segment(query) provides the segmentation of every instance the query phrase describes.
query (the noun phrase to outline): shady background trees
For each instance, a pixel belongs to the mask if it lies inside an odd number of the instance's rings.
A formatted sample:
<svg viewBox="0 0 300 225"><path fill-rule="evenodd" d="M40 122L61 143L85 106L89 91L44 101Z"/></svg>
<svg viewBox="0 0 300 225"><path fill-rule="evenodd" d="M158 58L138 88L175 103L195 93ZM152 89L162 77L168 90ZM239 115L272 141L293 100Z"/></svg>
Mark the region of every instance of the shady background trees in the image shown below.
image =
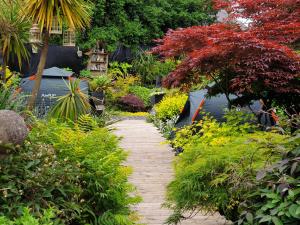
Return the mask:
<svg viewBox="0 0 300 225"><path fill-rule="evenodd" d="M133 49L142 46L149 46L153 45L153 40L162 37L166 31L170 28L186 27L194 25L202 25L211 23L214 19L214 11L210 0L151 0L91 0L95 5L91 29L87 29L80 37L80 45L84 48L89 48L95 46L96 40L100 40L108 52L112 52L119 46L124 46Z"/></svg>

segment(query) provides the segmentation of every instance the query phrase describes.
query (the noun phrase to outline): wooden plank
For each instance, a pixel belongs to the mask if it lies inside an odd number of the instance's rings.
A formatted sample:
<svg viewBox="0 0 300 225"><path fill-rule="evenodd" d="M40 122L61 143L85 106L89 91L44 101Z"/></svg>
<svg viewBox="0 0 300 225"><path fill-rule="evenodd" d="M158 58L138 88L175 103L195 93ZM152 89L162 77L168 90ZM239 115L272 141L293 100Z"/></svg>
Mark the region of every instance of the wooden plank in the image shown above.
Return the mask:
<svg viewBox="0 0 300 225"><path fill-rule="evenodd" d="M173 177L172 160L173 162L174 153L169 145L161 143L166 141L155 127L151 124L143 120L123 120L113 125L115 134L121 137L121 146L130 153L125 165L131 166L133 169L133 174L129 177L129 181L137 188L137 193L143 198L143 202L133 207L141 218L141 223L148 225L163 225L166 220L171 213L171 211L161 206L164 202L166 191L166 187ZM226 223L225 219L218 214L212 215L207 215L200 214L189 220L182 221L181 225L223 225Z"/></svg>

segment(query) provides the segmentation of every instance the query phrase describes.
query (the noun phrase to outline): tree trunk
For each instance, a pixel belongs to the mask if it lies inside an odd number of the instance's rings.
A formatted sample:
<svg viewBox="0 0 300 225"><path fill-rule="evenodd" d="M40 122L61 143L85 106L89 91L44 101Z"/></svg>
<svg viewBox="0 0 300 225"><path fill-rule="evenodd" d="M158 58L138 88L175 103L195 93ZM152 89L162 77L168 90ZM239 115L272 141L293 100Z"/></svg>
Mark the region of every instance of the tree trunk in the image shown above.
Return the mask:
<svg viewBox="0 0 300 225"><path fill-rule="evenodd" d="M3 58L2 73L2 81L4 85L6 82L6 69L7 65L4 58Z"/></svg>
<svg viewBox="0 0 300 225"><path fill-rule="evenodd" d="M41 79L42 81L42 76L46 63L47 56L48 52L49 40L49 33L47 30L44 34L43 47L41 53L40 60L38 66L37 72L35 76L35 81L34 86L32 90L32 93L28 102L28 108L31 112L34 108L34 107L38 93L40 89Z"/></svg>

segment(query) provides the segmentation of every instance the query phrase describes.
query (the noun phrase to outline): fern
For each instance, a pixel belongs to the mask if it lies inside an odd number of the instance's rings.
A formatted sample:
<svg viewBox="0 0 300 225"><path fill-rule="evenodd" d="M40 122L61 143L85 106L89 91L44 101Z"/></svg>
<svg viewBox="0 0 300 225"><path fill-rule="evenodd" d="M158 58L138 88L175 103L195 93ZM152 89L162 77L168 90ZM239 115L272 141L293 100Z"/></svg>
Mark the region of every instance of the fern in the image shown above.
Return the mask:
<svg viewBox="0 0 300 225"><path fill-rule="evenodd" d="M92 116L88 114L83 114L85 115L81 115L78 120L77 123L80 129L86 132L90 131L96 128L97 128L98 124L97 123Z"/></svg>

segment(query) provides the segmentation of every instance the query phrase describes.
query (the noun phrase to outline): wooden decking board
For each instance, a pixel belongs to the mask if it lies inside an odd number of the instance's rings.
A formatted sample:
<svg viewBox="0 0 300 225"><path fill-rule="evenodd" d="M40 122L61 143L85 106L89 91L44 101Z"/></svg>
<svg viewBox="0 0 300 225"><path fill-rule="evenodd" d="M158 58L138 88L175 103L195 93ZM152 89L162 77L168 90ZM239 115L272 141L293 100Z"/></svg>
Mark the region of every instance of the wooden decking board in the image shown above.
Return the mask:
<svg viewBox="0 0 300 225"><path fill-rule="evenodd" d="M124 120L112 125L115 128L114 133L118 136L122 137L121 143L121 147L130 152L126 163L124 164L133 167L133 174L129 177L129 181L137 187L137 193L144 199L141 203L133 207L140 217L140 223L148 225L162 225L171 213L171 211L161 206L164 202L167 184L171 181L173 176L172 161L175 155L167 144L163 144L165 140L155 127L151 124L143 120ZM192 219L183 221L181 225L223 225L226 223L224 218L217 214L211 216L199 214Z"/></svg>

